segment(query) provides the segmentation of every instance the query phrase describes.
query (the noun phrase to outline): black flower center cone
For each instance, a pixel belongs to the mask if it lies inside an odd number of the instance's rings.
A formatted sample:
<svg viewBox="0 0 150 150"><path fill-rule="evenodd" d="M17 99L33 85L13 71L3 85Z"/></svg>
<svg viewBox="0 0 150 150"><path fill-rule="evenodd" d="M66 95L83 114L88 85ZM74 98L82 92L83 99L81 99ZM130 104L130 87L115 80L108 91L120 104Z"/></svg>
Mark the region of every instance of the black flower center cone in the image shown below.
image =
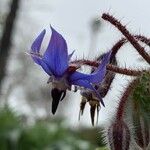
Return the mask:
<svg viewBox="0 0 150 150"><path fill-rule="evenodd" d="M53 88L51 92L52 98L52 114L55 114L58 107L59 102L64 99L65 95L66 95L66 91L60 90L56 88L54 88L54 90Z"/></svg>

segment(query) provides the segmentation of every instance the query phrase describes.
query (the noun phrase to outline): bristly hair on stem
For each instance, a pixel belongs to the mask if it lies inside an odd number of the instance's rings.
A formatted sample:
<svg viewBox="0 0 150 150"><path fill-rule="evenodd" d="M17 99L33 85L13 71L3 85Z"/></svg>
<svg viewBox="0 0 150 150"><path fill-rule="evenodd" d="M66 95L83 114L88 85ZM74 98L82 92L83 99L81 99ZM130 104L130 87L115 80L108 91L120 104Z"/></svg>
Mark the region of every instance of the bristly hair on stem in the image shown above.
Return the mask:
<svg viewBox="0 0 150 150"><path fill-rule="evenodd" d="M133 90L134 88L137 84L139 80L138 78L137 78L133 80L128 86L125 90L125 91L120 100L119 105L117 109L116 118L118 120L122 120L123 118L125 107L128 100L129 96Z"/></svg>
<svg viewBox="0 0 150 150"><path fill-rule="evenodd" d="M145 50L138 42L135 37L131 35L129 31L127 30L125 26L124 26L115 18L111 15L107 14L109 13L104 13L102 16L103 19L109 22L117 28L127 39L133 46L138 52L145 60L147 62L150 64L150 58L149 54L145 52Z"/></svg>
<svg viewBox="0 0 150 150"><path fill-rule="evenodd" d="M141 75L143 71L146 71L144 70L140 70L142 71L138 70L135 70L123 68L121 68L117 66L110 64L108 64L107 67L108 70L113 72L125 75L132 76L137 76ZM98 61L83 60L77 60L70 63L75 63L81 65L87 65L93 67L98 67L99 63Z"/></svg>
<svg viewBox="0 0 150 150"><path fill-rule="evenodd" d="M113 64L112 64L115 59L115 63L116 62L116 58L115 57L117 53L123 45L127 43L128 42L130 42L125 38L121 38L118 42L117 41L115 45L114 43L114 45L111 49L112 53L110 59L110 64L107 65L107 69L110 71L117 73L126 75L131 76L137 76L141 75L142 72L146 70L133 70L124 68L120 68L117 66ZM93 61L82 59L84 60L77 60L72 62L72 63L76 63L80 65L88 65L93 67L97 67L99 63L99 61ZM142 35L134 35L135 39L137 39L137 40L142 42L149 46L150 46L150 39L149 39L146 37ZM100 57L99 57L95 60L99 60Z"/></svg>
<svg viewBox="0 0 150 150"><path fill-rule="evenodd" d="M111 49L112 53L110 60L110 62L114 59L117 53L123 45L127 43L128 42L130 42L125 38L121 38L118 42L117 41ZM150 39L149 39L146 37L142 35L134 35L135 38L139 41L144 43L148 46L150 46Z"/></svg>

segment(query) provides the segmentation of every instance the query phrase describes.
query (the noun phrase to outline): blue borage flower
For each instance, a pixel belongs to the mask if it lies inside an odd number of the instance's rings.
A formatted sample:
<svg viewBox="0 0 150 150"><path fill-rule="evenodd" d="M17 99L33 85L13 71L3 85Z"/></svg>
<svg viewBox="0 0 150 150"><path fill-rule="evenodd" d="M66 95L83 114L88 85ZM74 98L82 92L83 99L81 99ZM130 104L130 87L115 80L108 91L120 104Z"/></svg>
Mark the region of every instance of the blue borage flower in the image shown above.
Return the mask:
<svg viewBox="0 0 150 150"><path fill-rule="evenodd" d="M71 86L73 85L83 87L90 90L94 91L97 97L98 97L104 107L104 104L101 97L94 87L95 84L101 83L105 75L106 71L106 66L109 61L111 52L109 52L105 54L99 66L96 71L90 74L85 74L77 71L78 67L70 63L70 59L73 55L74 51L69 55L68 56L68 51L67 44L65 40L62 36L62 35L57 32L53 27L50 27L52 32L51 38L46 50L44 54L42 56L40 53L41 45L46 32L45 28L38 36L34 41L31 47L31 49L30 54L34 62L42 67L45 72L50 76L48 83L51 82L52 84L52 89L51 94L53 99L52 104L52 113L54 114L56 111L60 100L63 100L66 94L66 89L71 90Z"/></svg>

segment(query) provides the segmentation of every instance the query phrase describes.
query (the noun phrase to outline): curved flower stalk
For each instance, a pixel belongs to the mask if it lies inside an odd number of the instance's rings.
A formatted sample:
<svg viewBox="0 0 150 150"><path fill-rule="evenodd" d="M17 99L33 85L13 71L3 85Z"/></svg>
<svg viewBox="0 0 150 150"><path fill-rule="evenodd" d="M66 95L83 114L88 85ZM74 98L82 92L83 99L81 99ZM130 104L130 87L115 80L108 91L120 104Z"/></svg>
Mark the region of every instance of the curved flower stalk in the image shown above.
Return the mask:
<svg viewBox="0 0 150 150"><path fill-rule="evenodd" d="M104 106L103 100L102 99L100 95L94 87L95 84L101 83L106 73L106 66L109 61L111 53L111 52L106 53L97 69L93 73L89 74L85 74L77 71L78 67L79 68L77 64L73 64L69 62L70 59L74 52L73 52L69 55L68 56L68 51L67 44L65 40L62 36L62 35L57 32L54 28L50 27L52 31L51 39L45 52L42 56L40 53L41 45L46 32L45 28L38 36L34 41L31 47L31 49L30 54L34 62L42 67L45 72L50 76L48 83L51 82L52 84L52 89L51 94L53 99L52 104L52 112L54 115L56 111L59 103L59 101L63 100L66 94L66 90L71 90L71 86L73 85L85 88L95 92L96 95L103 106Z"/></svg>

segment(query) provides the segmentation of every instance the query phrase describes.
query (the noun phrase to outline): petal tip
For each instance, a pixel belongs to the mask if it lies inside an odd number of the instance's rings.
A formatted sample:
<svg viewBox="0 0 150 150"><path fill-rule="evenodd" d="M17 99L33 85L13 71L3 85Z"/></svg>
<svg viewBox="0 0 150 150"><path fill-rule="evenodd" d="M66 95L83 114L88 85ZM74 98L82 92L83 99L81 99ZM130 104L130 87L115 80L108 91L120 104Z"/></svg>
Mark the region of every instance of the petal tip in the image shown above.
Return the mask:
<svg viewBox="0 0 150 150"><path fill-rule="evenodd" d="M43 29L42 33L45 34L46 33L46 29Z"/></svg>
<svg viewBox="0 0 150 150"><path fill-rule="evenodd" d="M50 24L51 33L51 37L49 43L45 52L43 56L43 58L50 67L53 72L56 76L62 76L64 74L68 67L68 54L67 45L66 41L60 33L58 33Z"/></svg>
<svg viewBox="0 0 150 150"><path fill-rule="evenodd" d="M41 47L42 42L45 35L46 31L44 28L42 31L37 37L34 41L31 46L31 51L33 52L37 52L38 53Z"/></svg>
<svg viewBox="0 0 150 150"><path fill-rule="evenodd" d="M50 28L52 32L55 31L56 33L56 31L50 23Z"/></svg>
<svg viewBox="0 0 150 150"><path fill-rule="evenodd" d="M105 106L105 105L102 99L101 103L103 106L104 108Z"/></svg>

